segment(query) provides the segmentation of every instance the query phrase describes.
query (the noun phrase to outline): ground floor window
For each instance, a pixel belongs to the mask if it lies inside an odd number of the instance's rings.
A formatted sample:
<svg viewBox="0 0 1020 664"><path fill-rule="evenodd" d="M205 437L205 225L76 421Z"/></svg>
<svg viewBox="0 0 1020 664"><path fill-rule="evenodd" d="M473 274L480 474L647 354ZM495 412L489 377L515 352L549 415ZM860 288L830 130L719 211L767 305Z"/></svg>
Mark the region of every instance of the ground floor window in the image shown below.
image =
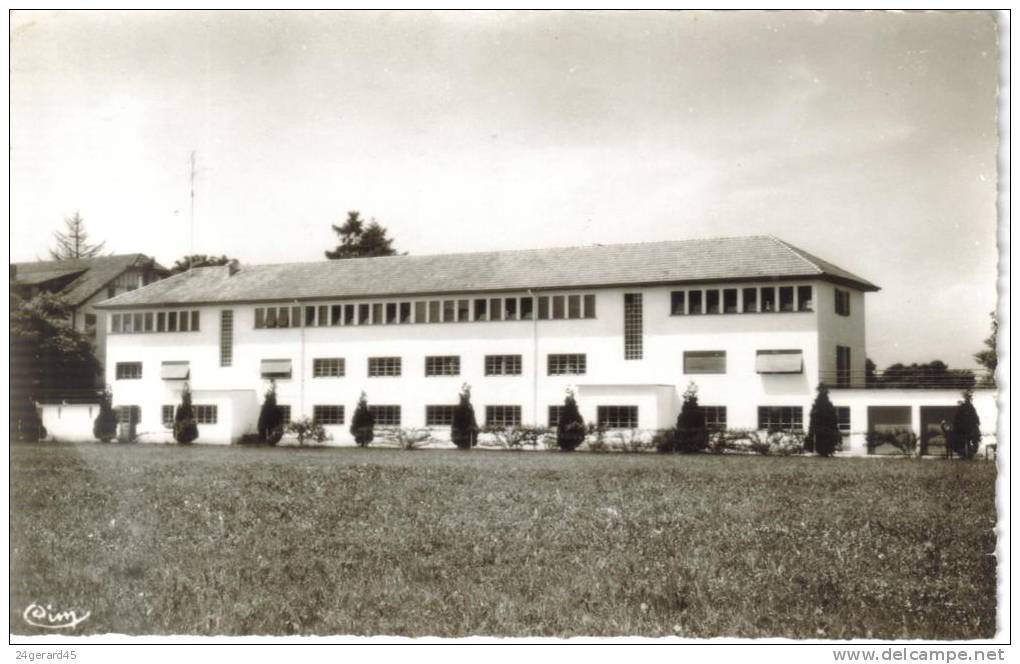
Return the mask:
<svg viewBox="0 0 1020 664"><path fill-rule="evenodd" d="M291 421L291 405L278 405L279 410L281 418L281 422L283 426L288 425Z"/></svg>
<svg viewBox="0 0 1020 664"><path fill-rule="evenodd" d="M701 406L705 419L706 428L713 430L725 430L727 427L727 410L725 406Z"/></svg>
<svg viewBox="0 0 1020 664"><path fill-rule="evenodd" d="M161 420L164 426L168 426L169 427L173 425L175 413L175 405L163 405L161 411Z"/></svg>
<svg viewBox="0 0 1020 664"><path fill-rule="evenodd" d="M375 426L401 426L401 406L397 405L369 405L369 411L373 418Z"/></svg>
<svg viewBox="0 0 1020 664"><path fill-rule="evenodd" d="M193 405L193 411L195 418L197 424L217 424L218 420L218 407L215 405Z"/></svg>
<svg viewBox="0 0 1020 664"><path fill-rule="evenodd" d="M521 425L521 407L508 405L493 405L485 407L486 422L486 426L495 427L516 427Z"/></svg>
<svg viewBox="0 0 1020 664"><path fill-rule="evenodd" d="M848 435L851 431L850 407L836 406L837 418L839 431Z"/></svg>
<svg viewBox="0 0 1020 664"><path fill-rule="evenodd" d="M116 408L119 423L134 424L140 423L141 415L141 411L140 406L134 405L125 405Z"/></svg>
<svg viewBox="0 0 1020 664"><path fill-rule="evenodd" d="M447 426L452 425L456 406L450 405L426 405L426 426Z"/></svg>
<svg viewBox="0 0 1020 664"><path fill-rule="evenodd" d="M322 425L340 425L344 424L344 406L340 405L315 405L313 408L313 418L316 423Z"/></svg>
<svg viewBox="0 0 1020 664"><path fill-rule="evenodd" d="M638 427L638 406L598 406L597 413L597 419L599 426L606 428L614 428L633 429Z"/></svg>
<svg viewBox="0 0 1020 664"><path fill-rule="evenodd" d="M564 406L562 405L550 405L548 408L548 428L554 428L558 427L559 422Z"/></svg>
<svg viewBox="0 0 1020 664"><path fill-rule="evenodd" d="M777 406L759 406L758 411L758 430L778 431L803 430L803 407Z"/></svg>
<svg viewBox="0 0 1020 664"><path fill-rule="evenodd" d="M117 380L142 379L142 362L118 362L115 366L115 375Z"/></svg>

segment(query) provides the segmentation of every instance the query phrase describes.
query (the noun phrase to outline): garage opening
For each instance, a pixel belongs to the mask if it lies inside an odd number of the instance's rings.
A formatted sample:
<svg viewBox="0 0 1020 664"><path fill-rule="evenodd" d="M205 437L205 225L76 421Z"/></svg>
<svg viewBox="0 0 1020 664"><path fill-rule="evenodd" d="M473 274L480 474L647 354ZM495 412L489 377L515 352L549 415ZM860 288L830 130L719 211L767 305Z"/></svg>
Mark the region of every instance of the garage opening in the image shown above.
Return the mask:
<svg viewBox="0 0 1020 664"><path fill-rule="evenodd" d="M869 406L867 410L868 418L868 453L876 455L902 455L911 444L912 435L911 406Z"/></svg>

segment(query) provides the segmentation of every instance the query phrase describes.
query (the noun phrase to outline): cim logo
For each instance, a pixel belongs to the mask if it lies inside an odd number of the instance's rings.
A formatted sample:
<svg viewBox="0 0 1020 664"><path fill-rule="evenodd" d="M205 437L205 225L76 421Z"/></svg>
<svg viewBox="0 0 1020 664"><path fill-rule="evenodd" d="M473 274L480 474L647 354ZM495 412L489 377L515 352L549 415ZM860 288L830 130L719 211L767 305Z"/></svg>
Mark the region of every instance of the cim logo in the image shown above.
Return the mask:
<svg viewBox="0 0 1020 664"><path fill-rule="evenodd" d="M88 610L80 615L74 610L54 611L51 605L42 606L34 603L28 606L23 613L23 618L29 625L46 629L71 629L83 622L91 615Z"/></svg>

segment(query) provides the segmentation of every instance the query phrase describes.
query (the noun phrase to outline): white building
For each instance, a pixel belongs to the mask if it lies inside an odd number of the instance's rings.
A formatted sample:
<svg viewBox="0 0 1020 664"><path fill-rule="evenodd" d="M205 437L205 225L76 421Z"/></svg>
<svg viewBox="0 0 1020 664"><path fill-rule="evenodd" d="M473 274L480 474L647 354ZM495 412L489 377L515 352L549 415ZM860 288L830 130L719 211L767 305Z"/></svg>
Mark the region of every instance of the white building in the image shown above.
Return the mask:
<svg viewBox="0 0 1020 664"><path fill-rule="evenodd" d="M684 389L694 381L710 423L736 428L805 428L817 383L847 388L832 390L852 452L863 452L868 428L902 422L919 432L932 425L921 406L954 406L958 390L928 391L920 402L908 390L865 391L865 294L879 290L874 284L774 237L735 238L430 256L404 256L276 265L198 268L98 304L108 317L107 379L122 415L136 420L142 441L171 441L168 421L187 380L197 409L201 443L230 443L255 430L260 404L272 378L290 419L307 414L325 425L335 444L353 444L347 426L360 392L365 391L379 425L432 426L445 432L462 383L468 383L480 425L548 424L568 387L574 388L584 420L621 428L661 429L675 423ZM995 431L994 398L982 396L978 405L984 426ZM907 407L907 411L869 410L872 401L881 407Z"/></svg>

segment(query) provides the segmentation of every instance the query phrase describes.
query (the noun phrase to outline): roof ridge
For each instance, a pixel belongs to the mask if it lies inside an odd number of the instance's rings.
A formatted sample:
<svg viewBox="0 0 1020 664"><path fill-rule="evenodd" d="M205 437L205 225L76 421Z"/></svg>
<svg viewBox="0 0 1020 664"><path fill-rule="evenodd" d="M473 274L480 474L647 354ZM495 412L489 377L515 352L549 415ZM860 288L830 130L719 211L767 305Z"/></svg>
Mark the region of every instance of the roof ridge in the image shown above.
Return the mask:
<svg viewBox="0 0 1020 664"><path fill-rule="evenodd" d="M774 235L769 234L767 237L777 243L796 257L812 266L819 274L824 274L825 270L813 260L803 254L800 249L791 245L784 240Z"/></svg>

